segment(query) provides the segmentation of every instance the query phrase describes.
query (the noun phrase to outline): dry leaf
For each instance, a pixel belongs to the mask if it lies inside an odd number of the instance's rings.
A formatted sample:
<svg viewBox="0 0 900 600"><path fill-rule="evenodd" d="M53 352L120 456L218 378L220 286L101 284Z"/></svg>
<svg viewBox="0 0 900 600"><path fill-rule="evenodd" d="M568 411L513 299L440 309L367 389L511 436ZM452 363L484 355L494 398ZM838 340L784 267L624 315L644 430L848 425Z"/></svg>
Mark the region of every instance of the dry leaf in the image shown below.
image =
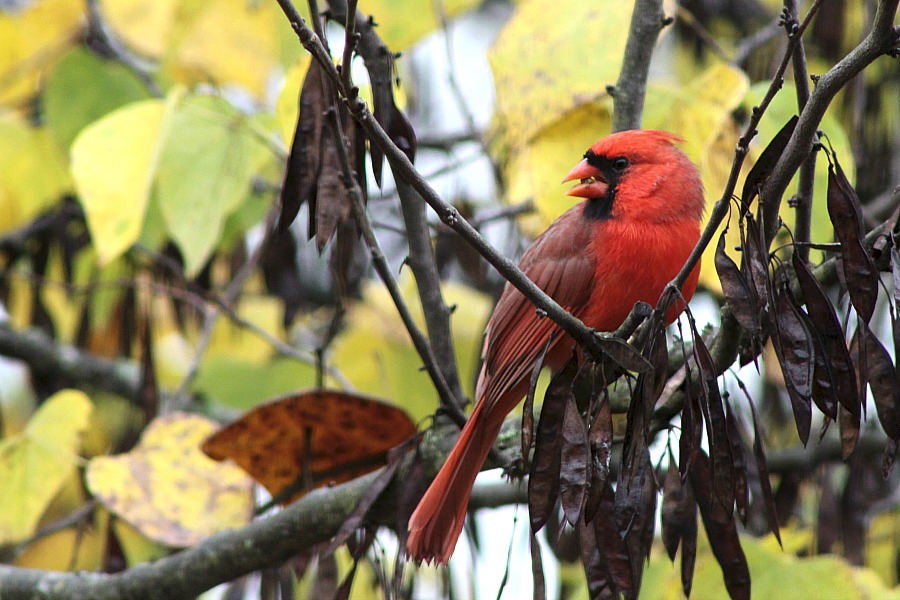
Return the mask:
<svg viewBox="0 0 900 600"><path fill-rule="evenodd" d="M210 437L203 445L203 451L215 460L232 459L280 501L288 502L297 499L311 487L347 481L383 466L386 462L387 451L416 433L416 426L402 410L379 401L339 391L318 390L301 392L255 408L240 419Z"/></svg>

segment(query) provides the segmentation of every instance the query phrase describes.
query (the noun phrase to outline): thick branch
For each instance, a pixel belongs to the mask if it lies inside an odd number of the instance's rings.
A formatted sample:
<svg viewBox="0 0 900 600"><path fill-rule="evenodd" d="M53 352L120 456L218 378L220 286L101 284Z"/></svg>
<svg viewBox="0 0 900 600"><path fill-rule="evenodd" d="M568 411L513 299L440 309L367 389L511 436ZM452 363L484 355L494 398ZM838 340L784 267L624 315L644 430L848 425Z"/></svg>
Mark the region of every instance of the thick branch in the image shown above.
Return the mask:
<svg viewBox="0 0 900 600"><path fill-rule="evenodd" d="M819 78L799 119L793 134L771 175L765 184L760 195L766 202L765 228L767 240L772 240L778 227L778 210L784 193L794 174L808 155L817 129L828 107L835 96L846 84L876 59L896 48L900 42L900 30L892 26L900 0L879 0L871 30L862 42L826 73Z"/></svg>
<svg viewBox="0 0 900 600"><path fill-rule="evenodd" d="M0 355L23 361L28 364L33 374L40 377L61 377L67 380L66 384L82 389L103 389L117 394L137 403L141 402L140 368L138 364L129 360L108 360L91 355L73 346L63 344L53 339L38 329L15 330L3 324L0 328Z"/></svg>
<svg viewBox="0 0 900 600"><path fill-rule="evenodd" d="M655 45L660 32L666 23L661 0L637 0L634 6L620 74L616 84L614 93L613 132L640 128L650 63Z"/></svg>
<svg viewBox="0 0 900 600"><path fill-rule="evenodd" d="M426 205L419 194L402 179L397 179L397 184L409 247L408 262L415 276L429 338L435 357L457 405L461 407L465 404L465 397L462 391L450 327L450 319L451 311L444 300L440 284L441 283L427 220Z"/></svg>

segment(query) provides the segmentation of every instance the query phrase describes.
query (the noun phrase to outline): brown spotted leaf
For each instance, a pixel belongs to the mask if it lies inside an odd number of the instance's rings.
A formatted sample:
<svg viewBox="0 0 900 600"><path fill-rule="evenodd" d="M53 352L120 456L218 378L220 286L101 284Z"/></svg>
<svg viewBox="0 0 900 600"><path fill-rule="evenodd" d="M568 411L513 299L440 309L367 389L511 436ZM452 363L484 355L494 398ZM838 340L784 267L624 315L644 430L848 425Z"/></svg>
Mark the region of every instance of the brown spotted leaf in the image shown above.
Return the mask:
<svg viewBox="0 0 900 600"><path fill-rule="evenodd" d="M203 445L203 452L217 460L231 459L246 471L280 501L285 503L295 500L307 492L305 481L309 481L315 487L347 481L385 465L388 450L404 442L416 433L416 426L402 410L379 401L344 392L325 390L314 390L294 394L257 407L207 439Z"/></svg>

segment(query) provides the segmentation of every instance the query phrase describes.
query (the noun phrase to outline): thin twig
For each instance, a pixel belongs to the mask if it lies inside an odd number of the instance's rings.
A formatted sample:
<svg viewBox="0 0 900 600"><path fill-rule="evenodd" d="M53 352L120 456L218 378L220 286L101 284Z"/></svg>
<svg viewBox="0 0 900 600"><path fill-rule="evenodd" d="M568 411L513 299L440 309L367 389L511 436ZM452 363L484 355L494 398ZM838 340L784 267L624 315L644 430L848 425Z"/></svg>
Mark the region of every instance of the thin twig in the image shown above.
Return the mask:
<svg viewBox="0 0 900 600"><path fill-rule="evenodd" d="M181 409L185 407L190 399L189 389L199 372L202 361L211 342L214 329L221 312L208 305L203 309L203 326L196 345L192 361L178 388L168 403L163 406L163 412ZM265 222L265 232L264 239L257 246L228 284L220 300L222 305L230 307L234 305L246 281L254 272L260 261L266 240L274 228L280 206L274 206L268 211Z"/></svg>
<svg viewBox="0 0 900 600"><path fill-rule="evenodd" d="M340 122L335 96L333 105L328 111L328 126L334 137L341 169L341 178L349 197L354 218L369 249L374 268L385 285L408 332L440 397L442 405L448 407L448 414L461 426L465 421L465 416L447 383L427 340L417 326L397 284L372 228L366 212L361 189L356 181L346 148L347 148Z"/></svg>
<svg viewBox="0 0 900 600"><path fill-rule="evenodd" d="M812 207L815 175L816 153L811 151L800 167L798 189L792 203L795 209L795 223L793 233L794 240L801 243L794 248L801 260L807 261L809 256L809 247L803 244L810 241L811 237ZM792 58L793 72L797 98L798 112L802 113L809 99L809 81L805 51L802 37L798 39ZM785 9L793 21L799 21L798 9L796 0L784 0ZM811 144L816 140L810 140Z"/></svg>

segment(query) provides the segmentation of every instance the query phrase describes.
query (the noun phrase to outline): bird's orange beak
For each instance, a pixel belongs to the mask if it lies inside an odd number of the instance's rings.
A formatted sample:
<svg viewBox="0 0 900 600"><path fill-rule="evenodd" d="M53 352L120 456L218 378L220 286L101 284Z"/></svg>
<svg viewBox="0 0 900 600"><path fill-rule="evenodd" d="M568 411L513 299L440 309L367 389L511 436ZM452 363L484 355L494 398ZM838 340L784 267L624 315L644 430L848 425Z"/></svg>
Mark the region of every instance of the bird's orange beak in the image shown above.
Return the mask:
<svg viewBox="0 0 900 600"><path fill-rule="evenodd" d="M582 159L566 176L563 180L563 183L579 179L579 183L574 186L566 192L566 195L585 198L601 198L606 196L608 188L608 183L600 170L588 163L587 159Z"/></svg>

